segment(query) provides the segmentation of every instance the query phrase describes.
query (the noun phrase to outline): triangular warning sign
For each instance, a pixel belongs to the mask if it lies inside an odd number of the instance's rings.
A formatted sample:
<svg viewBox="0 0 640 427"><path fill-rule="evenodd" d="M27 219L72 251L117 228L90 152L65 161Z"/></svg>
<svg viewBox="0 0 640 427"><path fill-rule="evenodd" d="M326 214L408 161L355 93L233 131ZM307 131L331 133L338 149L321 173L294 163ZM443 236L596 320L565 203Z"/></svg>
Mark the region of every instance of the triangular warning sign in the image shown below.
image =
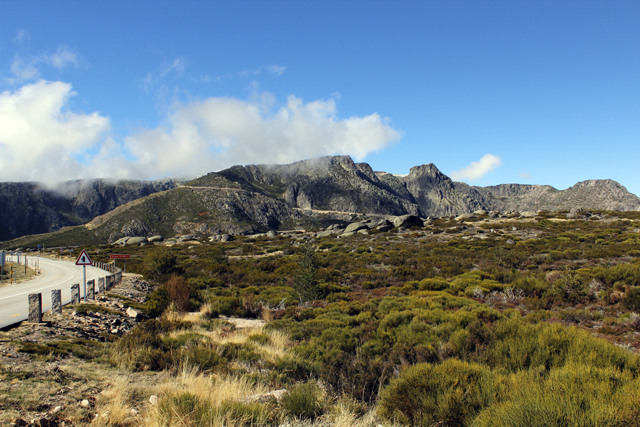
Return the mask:
<svg viewBox="0 0 640 427"><path fill-rule="evenodd" d="M92 265L92 262L89 256L85 250L82 250L75 264L81 266Z"/></svg>

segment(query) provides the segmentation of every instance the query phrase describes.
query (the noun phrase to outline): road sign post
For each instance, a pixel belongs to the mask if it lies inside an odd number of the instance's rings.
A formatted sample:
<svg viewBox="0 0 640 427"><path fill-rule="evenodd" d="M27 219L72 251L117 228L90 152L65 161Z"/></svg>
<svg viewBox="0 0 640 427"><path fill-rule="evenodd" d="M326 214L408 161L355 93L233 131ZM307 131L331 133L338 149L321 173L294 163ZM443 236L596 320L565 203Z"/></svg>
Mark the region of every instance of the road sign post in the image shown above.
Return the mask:
<svg viewBox="0 0 640 427"><path fill-rule="evenodd" d="M87 302L87 294L86 271L86 266L88 265L92 265L92 262L90 258L84 249L83 249L80 254L76 262L76 265L83 266L83 281L84 297L84 301Z"/></svg>

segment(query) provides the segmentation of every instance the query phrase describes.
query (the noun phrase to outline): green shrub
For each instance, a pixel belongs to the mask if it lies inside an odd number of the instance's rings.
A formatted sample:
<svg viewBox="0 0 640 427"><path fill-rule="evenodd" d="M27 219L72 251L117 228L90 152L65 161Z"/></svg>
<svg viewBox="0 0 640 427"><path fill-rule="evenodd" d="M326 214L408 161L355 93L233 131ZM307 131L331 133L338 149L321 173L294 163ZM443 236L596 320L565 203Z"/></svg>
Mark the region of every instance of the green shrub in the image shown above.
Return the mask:
<svg viewBox="0 0 640 427"><path fill-rule="evenodd" d="M155 280L162 280L167 278L172 274L178 274L182 272L182 270L178 264L178 259L177 254L169 248L162 246L155 247L147 251L145 257L145 271L146 277Z"/></svg>
<svg viewBox="0 0 640 427"><path fill-rule="evenodd" d="M321 415L325 412L325 406L322 399L320 390L315 382L306 382L293 387L288 394L284 395L280 403L286 414L299 419L314 419Z"/></svg>
<svg viewBox="0 0 640 427"><path fill-rule="evenodd" d="M146 314L150 317L159 317L166 309L170 305L170 300L169 295L165 286L163 285L149 294L144 304L138 307L133 308L140 308Z"/></svg>
<svg viewBox="0 0 640 427"><path fill-rule="evenodd" d="M449 283L442 277L435 277L433 278L428 278L424 279L419 282L419 289L421 290L438 291L443 290L449 288Z"/></svg>
<svg viewBox="0 0 640 427"><path fill-rule="evenodd" d="M518 317L512 318L496 322L493 332L495 336L493 344L487 351L487 357L483 362L494 368L501 368L513 372L531 369L542 369L548 371L554 368L560 368L570 363L579 363L600 368L613 367L631 372L634 376L640 374L640 358L620 348L615 347L603 339L594 337L587 332L578 329L574 327L568 327L557 324L528 324Z"/></svg>
<svg viewBox="0 0 640 427"><path fill-rule="evenodd" d="M624 306L628 309L636 312L640 312L640 286L635 286L629 288L625 294L623 301Z"/></svg>
<svg viewBox="0 0 640 427"><path fill-rule="evenodd" d="M400 377L394 380L382 391L377 411L381 417L408 425L429 427L433 425L450 426L471 426L478 412L496 402L499 389L495 375L485 366L463 362L455 359L450 359L439 365L426 363L412 366L401 373Z"/></svg>
<svg viewBox="0 0 640 427"><path fill-rule="evenodd" d="M570 364L560 369L552 370L548 377L542 377L533 372L523 373L510 378L509 384L502 396L502 401L488 408L479 415L474 424L479 427L534 427L541 426L592 427L608 426L615 427L639 425L637 414L638 395L629 393L629 386L633 384L632 377L613 368L595 368L590 366ZM622 403L631 400L631 404Z"/></svg>

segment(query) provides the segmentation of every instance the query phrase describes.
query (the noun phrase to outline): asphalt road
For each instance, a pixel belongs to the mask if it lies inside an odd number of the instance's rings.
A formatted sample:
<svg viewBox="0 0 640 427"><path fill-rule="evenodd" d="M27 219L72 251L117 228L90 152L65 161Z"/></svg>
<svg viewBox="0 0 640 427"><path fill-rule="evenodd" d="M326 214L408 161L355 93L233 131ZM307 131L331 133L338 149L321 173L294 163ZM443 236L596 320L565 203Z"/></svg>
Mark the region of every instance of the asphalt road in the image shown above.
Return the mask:
<svg viewBox="0 0 640 427"><path fill-rule="evenodd" d="M53 260L46 258L29 257L30 265L32 260L38 259L42 273L33 279L16 285L0 287L0 329L28 319L28 295L32 293L42 293L43 312L49 311L51 307L51 290L60 288L63 306L71 302L71 285L76 283L80 284L80 290L81 298L84 299L83 272L83 267L76 266L74 262ZM87 281L95 278L97 287L98 278L107 276L108 272L94 267L86 266L86 277ZM5 267L8 268L9 256Z"/></svg>

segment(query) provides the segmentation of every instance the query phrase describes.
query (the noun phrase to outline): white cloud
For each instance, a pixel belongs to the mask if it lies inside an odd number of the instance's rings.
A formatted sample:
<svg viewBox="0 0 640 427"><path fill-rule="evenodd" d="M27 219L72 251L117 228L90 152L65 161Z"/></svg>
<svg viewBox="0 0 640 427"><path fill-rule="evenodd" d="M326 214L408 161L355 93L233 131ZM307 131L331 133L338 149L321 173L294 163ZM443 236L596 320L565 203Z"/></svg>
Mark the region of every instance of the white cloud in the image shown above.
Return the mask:
<svg viewBox="0 0 640 427"><path fill-rule="evenodd" d="M500 157L490 154L486 154L477 162L473 162L464 168L453 172L449 176L455 181L472 180L476 180L491 172L501 165L501 161Z"/></svg>
<svg viewBox="0 0 640 427"><path fill-rule="evenodd" d="M530 174L526 172L522 172L518 175L522 178L526 180L530 180L532 178L531 174Z"/></svg>
<svg viewBox="0 0 640 427"><path fill-rule="evenodd" d="M4 80L10 84L19 84L38 79L41 75L40 66L47 65L55 68L58 70L62 70L68 66L78 67L79 63L79 55L65 46L61 46L53 53L47 53L34 56L23 57L17 53L10 67L13 76Z"/></svg>
<svg viewBox="0 0 640 427"><path fill-rule="evenodd" d="M103 135L110 127L109 119L96 113L82 114L65 111L70 97L75 95L69 83L41 81L25 85L13 92L7 91L0 93L0 171L0 181L27 181L31 180L56 181L79 178L89 174L87 168L76 160L76 156L98 146L102 141Z"/></svg>
<svg viewBox="0 0 640 427"><path fill-rule="evenodd" d="M345 154L361 159L371 152L379 150L400 139L400 132L389 126L386 120L375 113L364 117L337 118L335 99L319 100L306 103L294 96L288 97L286 105L274 111L269 107L273 102L273 95L263 94L247 100L219 97L177 105L167 118L164 126L154 129L144 129L126 139L126 148L135 159L135 174L141 177L175 175L200 175L236 164L259 163L284 163L326 155Z"/></svg>
<svg viewBox="0 0 640 427"><path fill-rule="evenodd" d="M40 181L51 184L65 180L83 178L156 178L168 176L197 176L238 164L261 163L286 163L325 155L344 154L360 159L399 140L402 135L377 114L340 119L336 116L336 98L306 102L294 96L289 97L285 105L278 107L274 95L256 90L247 100L219 97L174 104L160 128L141 129L120 142L112 139L109 134L111 126L109 119L96 112L89 114L69 111L69 98L75 95L69 83L40 80L0 94L0 181Z"/></svg>
<svg viewBox="0 0 640 427"><path fill-rule="evenodd" d="M43 61L51 65L57 69L60 70L64 68L68 65L78 66L78 55L70 50L65 46L60 46L55 53L51 54L44 55Z"/></svg>
<svg viewBox="0 0 640 427"><path fill-rule="evenodd" d="M153 86L157 84L166 76L170 74L174 74L176 78L182 77L189 63L183 57L179 57L170 63L166 62L160 65L156 72L147 74L142 80L142 85L145 92L149 92Z"/></svg>
<svg viewBox="0 0 640 427"><path fill-rule="evenodd" d="M10 83L21 83L26 81L33 80L37 79L40 75L40 70L36 66L36 62L32 60L25 60L18 56L16 56L10 67L11 72L14 77L7 79Z"/></svg>
<svg viewBox="0 0 640 427"><path fill-rule="evenodd" d="M271 65L266 67L266 70L275 77L277 77L283 74L286 69L286 67L278 65Z"/></svg>
<svg viewBox="0 0 640 427"><path fill-rule="evenodd" d="M244 70L223 75L213 76L214 77L208 75L197 77L191 77L191 80L195 82L214 82L219 83L228 80L238 78L250 78L258 76L266 72L268 74L273 78L281 76L285 71L287 67L275 64L262 67Z"/></svg>
<svg viewBox="0 0 640 427"><path fill-rule="evenodd" d="M22 43L27 42L31 39L27 31L23 29L21 29L17 31L16 35L13 40L16 43Z"/></svg>

